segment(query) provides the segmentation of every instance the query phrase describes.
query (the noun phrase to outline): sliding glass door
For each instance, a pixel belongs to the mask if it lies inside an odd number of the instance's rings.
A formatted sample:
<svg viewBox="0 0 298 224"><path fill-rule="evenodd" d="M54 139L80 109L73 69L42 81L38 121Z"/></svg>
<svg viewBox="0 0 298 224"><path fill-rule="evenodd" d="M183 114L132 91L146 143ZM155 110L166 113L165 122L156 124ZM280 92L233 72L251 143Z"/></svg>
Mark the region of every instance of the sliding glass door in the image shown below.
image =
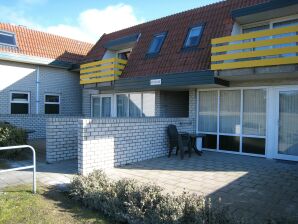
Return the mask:
<svg viewBox="0 0 298 224"><path fill-rule="evenodd" d="M298 161L298 89L282 89L278 91L278 101L277 106L278 104L277 112L278 116L277 139L278 139L277 146L277 158Z"/></svg>
<svg viewBox="0 0 298 224"><path fill-rule="evenodd" d="M266 89L234 89L232 90L221 90L199 91L198 96L198 132L206 135L203 140L203 148L212 150L250 154L265 155L266 135Z"/></svg>

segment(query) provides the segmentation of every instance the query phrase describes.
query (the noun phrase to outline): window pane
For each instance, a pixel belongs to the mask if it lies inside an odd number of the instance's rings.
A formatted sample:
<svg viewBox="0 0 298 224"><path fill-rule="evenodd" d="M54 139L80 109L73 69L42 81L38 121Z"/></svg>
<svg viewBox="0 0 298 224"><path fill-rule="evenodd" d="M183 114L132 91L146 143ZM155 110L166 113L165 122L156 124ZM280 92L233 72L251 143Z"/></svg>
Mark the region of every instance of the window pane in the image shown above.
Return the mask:
<svg viewBox="0 0 298 224"><path fill-rule="evenodd" d="M100 98L98 97L94 97L93 100L92 110L93 112L93 117L100 117Z"/></svg>
<svg viewBox="0 0 298 224"><path fill-rule="evenodd" d="M45 101L48 102L55 103L59 103L59 96L55 95L57 96L53 95L46 95L45 97Z"/></svg>
<svg viewBox="0 0 298 224"><path fill-rule="evenodd" d="M265 155L265 139L259 138L257 138L243 137L242 142L242 151L245 153L251 153L256 154Z"/></svg>
<svg viewBox="0 0 298 224"><path fill-rule="evenodd" d="M260 89L252 89L250 90L244 90L243 93L243 134L250 135L265 136L266 134L266 90Z"/></svg>
<svg viewBox="0 0 298 224"><path fill-rule="evenodd" d="M101 100L102 106L101 117L111 117L111 97L102 97Z"/></svg>
<svg viewBox="0 0 298 224"><path fill-rule="evenodd" d="M217 147L217 135L209 135L209 134L205 136L204 135L202 143L202 147L208 149L216 149Z"/></svg>
<svg viewBox="0 0 298 224"><path fill-rule="evenodd" d="M155 115L155 94L154 92L150 93L146 92L148 93L143 93L143 116L148 117L156 116Z"/></svg>
<svg viewBox="0 0 298 224"><path fill-rule="evenodd" d="M280 97L279 102L279 127L278 148L278 154L293 155L298 156L298 91L292 90L293 91L288 91L284 91L280 92L279 97Z"/></svg>
<svg viewBox="0 0 298 224"><path fill-rule="evenodd" d="M11 114L28 114L29 112L29 104L27 103L11 103Z"/></svg>
<svg viewBox="0 0 298 224"><path fill-rule="evenodd" d="M220 116L219 120L220 124L220 132L223 133L236 134L240 134L240 108L241 92L238 90L230 90L228 91L221 91L220 94Z"/></svg>
<svg viewBox="0 0 298 224"><path fill-rule="evenodd" d="M15 37L14 34L12 34L4 32L0 32L0 44L3 44L16 45Z"/></svg>
<svg viewBox="0 0 298 224"><path fill-rule="evenodd" d="M59 114L59 109L60 105L58 104L45 104L45 114Z"/></svg>
<svg viewBox="0 0 298 224"><path fill-rule="evenodd" d="M117 95L116 99L117 103L117 117L127 117L128 115L128 98L126 94L119 94L121 95Z"/></svg>
<svg viewBox="0 0 298 224"><path fill-rule="evenodd" d="M187 39L185 43L184 47L190 47L197 46L199 43L200 38L202 31L202 26L197 26L199 27L195 27L191 29L190 30L188 34Z"/></svg>
<svg viewBox="0 0 298 224"><path fill-rule="evenodd" d="M12 99L10 100L19 102L21 101L24 102L28 102L28 94L24 93L12 93Z"/></svg>
<svg viewBox="0 0 298 224"><path fill-rule="evenodd" d="M221 150L230 151L239 152L240 144L240 137L238 136L226 136L220 135L219 138L219 149Z"/></svg>
<svg viewBox="0 0 298 224"><path fill-rule="evenodd" d="M161 34L156 36L155 36L152 41L149 48L148 53L158 53L160 50L162 46L163 42L165 38L165 34Z"/></svg>
<svg viewBox="0 0 298 224"><path fill-rule="evenodd" d="M141 115L142 108L141 107L142 102L142 98L140 93L132 93L134 94L130 94L129 103L129 117L140 117Z"/></svg>
<svg viewBox="0 0 298 224"><path fill-rule="evenodd" d="M202 132L217 132L217 111L218 99L218 95L217 91L203 91L199 93L199 105L198 126L198 130Z"/></svg>
<svg viewBox="0 0 298 224"><path fill-rule="evenodd" d="M285 27L289 26L298 25L298 19L294 19L296 20L292 20L281 22L275 23L273 24L273 28L278 28ZM296 42L292 42L294 43L289 43L277 45L274 45L274 48L281 48L286 47L297 46ZM291 33L288 33L284 34L274 35L273 38L279 38L292 36L296 36L298 34L295 32ZM295 56L298 54L294 53L291 53L287 54L281 54L277 56L279 57L288 57Z"/></svg>

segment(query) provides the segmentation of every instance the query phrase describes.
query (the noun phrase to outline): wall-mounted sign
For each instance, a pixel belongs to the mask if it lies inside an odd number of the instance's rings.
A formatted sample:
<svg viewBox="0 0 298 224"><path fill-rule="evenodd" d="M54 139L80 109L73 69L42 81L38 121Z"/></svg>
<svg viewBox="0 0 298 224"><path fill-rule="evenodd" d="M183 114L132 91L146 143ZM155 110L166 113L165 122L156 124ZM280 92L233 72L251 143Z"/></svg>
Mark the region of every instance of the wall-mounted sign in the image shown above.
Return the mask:
<svg viewBox="0 0 298 224"><path fill-rule="evenodd" d="M151 80L150 81L150 85L152 86L157 85L161 85L161 79L153 79Z"/></svg>

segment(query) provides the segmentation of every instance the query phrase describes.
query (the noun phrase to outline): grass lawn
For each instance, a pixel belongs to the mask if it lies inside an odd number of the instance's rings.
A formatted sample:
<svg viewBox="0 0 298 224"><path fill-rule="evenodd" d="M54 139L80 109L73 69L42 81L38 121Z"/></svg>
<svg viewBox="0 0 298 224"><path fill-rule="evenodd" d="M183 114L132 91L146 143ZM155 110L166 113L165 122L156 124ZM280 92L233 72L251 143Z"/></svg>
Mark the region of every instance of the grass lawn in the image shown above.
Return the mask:
<svg viewBox="0 0 298 224"><path fill-rule="evenodd" d="M0 223L10 224L19 223L29 224L41 223L45 224L86 223L91 223L108 224L115 223L110 221L97 212L82 208L80 205L71 199L64 193L55 190L39 187L37 195L33 195L31 192L31 186L22 186L6 188L3 193L0 190Z"/></svg>

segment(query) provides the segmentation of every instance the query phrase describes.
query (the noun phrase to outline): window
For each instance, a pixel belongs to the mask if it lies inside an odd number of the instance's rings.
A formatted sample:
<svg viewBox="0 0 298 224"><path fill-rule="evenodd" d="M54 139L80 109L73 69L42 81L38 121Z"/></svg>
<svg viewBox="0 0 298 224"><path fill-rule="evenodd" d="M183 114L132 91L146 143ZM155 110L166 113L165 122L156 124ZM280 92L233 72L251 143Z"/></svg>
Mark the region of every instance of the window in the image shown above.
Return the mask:
<svg viewBox="0 0 298 224"><path fill-rule="evenodd" d="M198 100L198 119L197 128L198 132L205 135L202 143L204 148L219 151L228 151L261 155L265 155L266 139L266 89L256 88L258 89L249 89L219 90L199 91Z"/></svg>
<svg viewBox="0 0 298 224"><path fill-rule="evenodd" d="M58 95L45 95L45 114L59 114L60 112L60 96Z"/></svg>
<svg viewBox="0 0 298 224"><path fill-rule="evenodd" d="M148 52L148 54L156 54L160 52L162 46L166 36L166 32L164 33L158 34L154 36L152 41L151 42Z"/></svg>
<svg viewBox="0 0 298 224"><path fill-rule="evenodd" d="M134 117L132 118L141 117L151 117L155 116L155 92L136 92L134 93L126 93L110 94L106 94L96 95L92 96L92 109L91 113L93 117Z"/></svg>
<svg viewBox="0 0 298 224"><path fill-rule="evenodd" d="M15 34L8 32L0 31L0 44L5 45L16 46L16 43Z"/></svg>
<svg viewBox="0 0 298 224"><path fill-rule="evenodd" d="M21 92L12 92L11 94L11 98L10 102L11 106L11 114L29 114L29 104L30 98L29 93Z"/></svg>
<svg viewBox="0 0 298 224"><path fill-rule="evenodd" d="M199 45L200 40L203 30L203 26L201 25L197 26L196 26L189 29L186 39L184 43L184 48L186 48L195 47Z"/></svg>

